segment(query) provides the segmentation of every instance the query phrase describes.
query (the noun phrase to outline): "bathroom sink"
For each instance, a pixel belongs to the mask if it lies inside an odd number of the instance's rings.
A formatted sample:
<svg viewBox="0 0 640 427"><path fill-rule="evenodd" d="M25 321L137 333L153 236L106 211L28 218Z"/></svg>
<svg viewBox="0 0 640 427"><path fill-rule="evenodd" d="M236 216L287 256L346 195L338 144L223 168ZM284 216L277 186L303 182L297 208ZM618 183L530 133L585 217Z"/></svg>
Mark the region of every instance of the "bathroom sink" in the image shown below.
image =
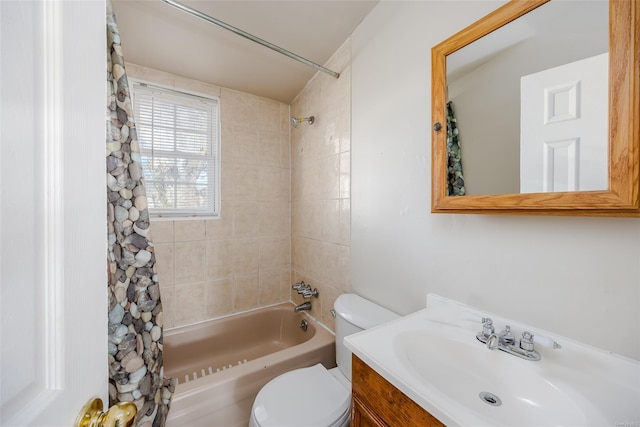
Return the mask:
<svg viewBox="0 0 640 427"><path fill-rule="evenodd" d="M517 358L504 352L488 350L485 345L477 341L474 334L457 328L441 327L437 329L398 333L394 344L399 360L406 368L447 398L495 425L544 426L589 425L606 425L606 420L581 396L559 379L551 379L544 375L539 366L531 365L537 363Z"/></svg>
<svg viewBox="0 0 640 427"><path fill-rule="evenodd" d="M387 324L346 337L344 342L350 350L393 385L447 426L577 426L636 425L640 422L640 362L617 355L562 337L431 294L427 301L427 308ZM490 350L475 337L482 328L482 319L490 314L498 331L508 325L518 338L525 330L534 333L535 348L541 356L540 360L528 360L500 350Z"/></svg>

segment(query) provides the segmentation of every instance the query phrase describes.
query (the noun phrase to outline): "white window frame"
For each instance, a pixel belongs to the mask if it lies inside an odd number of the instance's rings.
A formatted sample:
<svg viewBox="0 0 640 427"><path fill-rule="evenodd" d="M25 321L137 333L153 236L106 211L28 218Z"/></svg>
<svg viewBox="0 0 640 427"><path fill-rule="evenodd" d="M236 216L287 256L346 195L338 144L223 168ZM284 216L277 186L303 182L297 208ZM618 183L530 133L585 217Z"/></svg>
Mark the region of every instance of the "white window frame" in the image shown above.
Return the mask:
<svg viewBox="0 0 640 427"><path fill-rule="evenodd" d="M210 134L213 139L213 147L211 157L214 162L213 183L208 181L208 188L213 206L205 209L196 209L192 208L182 209L176 207L170 208L153 208L151 199L149 202L149 213L151 217L170 219L183 219L191 217L198 217L219 218L221 207L221 140L220 136L221 130L221 109L219 97L165 86L135 78L129 78L131 97L134 109L136 111L135 104L136 92L139 86L144 86L177 97L185 97L195 101L200 100L205 103L215 104L216 113L212 125L216 130ZM141 162L145 156L153 155L140 145ZM137 113L135 113L137 136L140 139L140 122ZM181 159L188 158L189 156L171 155L169 156ZM145 177L145 183L147 187L152 183Z"/></svg>

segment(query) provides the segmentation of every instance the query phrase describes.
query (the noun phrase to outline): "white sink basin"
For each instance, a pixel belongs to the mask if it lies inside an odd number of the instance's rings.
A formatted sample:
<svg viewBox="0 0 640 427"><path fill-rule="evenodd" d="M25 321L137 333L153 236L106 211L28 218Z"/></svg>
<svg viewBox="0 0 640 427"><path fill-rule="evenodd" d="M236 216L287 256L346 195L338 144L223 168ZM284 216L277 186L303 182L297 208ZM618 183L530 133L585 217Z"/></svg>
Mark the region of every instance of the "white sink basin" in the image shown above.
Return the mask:
<svg viewBox="0 0 640 427"><path fill-rule="evenodd" d="M542 357L540 361L526 360L499 350L492 351L474 337L482 327L479 319L487 314L467 306L430 294L428 308L390 323L345 338L345 343L352 352L422 407L448 426L595 426L640 425L640 362L609 353L491 314L497 329L509 324L517 337L524 329L533 332L537 340L536 348ZM562 348L557 350L545 345L555 340L562 344Z"/></svg>
<svg viewBox="0 0 640 427"><path fill-rule="evenodd" d="M565 384L546 377L535 364L540 362L524 360L500 351L491 351L476 339L474 334L456 328L442 327L438 330L401 332L396 336L394 344L399 361L420 378L452 401L464 406L481 418L504 425L535 426L606 424L606 420L581 396Z"/></svg>

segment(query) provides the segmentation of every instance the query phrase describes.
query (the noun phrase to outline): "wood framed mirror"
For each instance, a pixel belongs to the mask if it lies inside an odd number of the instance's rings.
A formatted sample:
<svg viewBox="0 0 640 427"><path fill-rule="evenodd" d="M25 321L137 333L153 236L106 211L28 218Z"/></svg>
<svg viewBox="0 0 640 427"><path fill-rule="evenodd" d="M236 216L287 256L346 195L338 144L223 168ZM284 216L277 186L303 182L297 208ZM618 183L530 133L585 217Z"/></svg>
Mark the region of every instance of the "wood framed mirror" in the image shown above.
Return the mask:
<svg viewBox="0 0 640 427"><path fill-rule="evenodd" d="M604 98L608 109L603 128L603 151L601 157L608 157L602 168L601 186L594 189L578 186L567 188L560 186L546 187L542 190L523 190L522 170L519 177L521 191L506 193L491 190L478 194L450 195L448 174L450 155L447 148L447 109L449 84L447 70L448 59L456 52L474 45L482 45L482 38L488 35L493 36L516 21L526 18L527 14L541 10L552 3L578 3L555 0L513 0L432 48L432 213L464 213L640 217L640 4L635 0L609 0L608 5L608 26L605 31L605 44L609 51L604 63L608 86ZM465 163L465 141L474 137L471 133L463 133L463 122L459 120L462 171ZM572 166L568 172L572 180L579 166ZM528 158L520 147L520 164ZM497 101L485 97L482 101L487 105ZM586 157L587 150L583 145L581 156ZM565 15L564 21L577 18ZM591 167L582 165L584 171ZM561 97L560 104L567 100Z"/></svg>

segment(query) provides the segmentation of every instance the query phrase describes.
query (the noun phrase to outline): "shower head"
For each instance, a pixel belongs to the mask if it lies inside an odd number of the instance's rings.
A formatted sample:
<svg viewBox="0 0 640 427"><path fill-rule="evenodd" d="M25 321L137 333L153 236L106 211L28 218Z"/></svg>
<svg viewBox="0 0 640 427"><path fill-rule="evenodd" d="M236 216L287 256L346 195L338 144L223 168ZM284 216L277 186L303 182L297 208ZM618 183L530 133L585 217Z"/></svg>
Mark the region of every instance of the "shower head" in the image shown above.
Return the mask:
<svg viewBox="0 0 640 427"><path fill-rule="evenodd" d="M291 120L291 125L295 128L297 128L298 124L306 121L310 123L308 124L313 124L315 120L315 116L311 116L307 118L301 118L291 117L290 122Z"/></svg>

